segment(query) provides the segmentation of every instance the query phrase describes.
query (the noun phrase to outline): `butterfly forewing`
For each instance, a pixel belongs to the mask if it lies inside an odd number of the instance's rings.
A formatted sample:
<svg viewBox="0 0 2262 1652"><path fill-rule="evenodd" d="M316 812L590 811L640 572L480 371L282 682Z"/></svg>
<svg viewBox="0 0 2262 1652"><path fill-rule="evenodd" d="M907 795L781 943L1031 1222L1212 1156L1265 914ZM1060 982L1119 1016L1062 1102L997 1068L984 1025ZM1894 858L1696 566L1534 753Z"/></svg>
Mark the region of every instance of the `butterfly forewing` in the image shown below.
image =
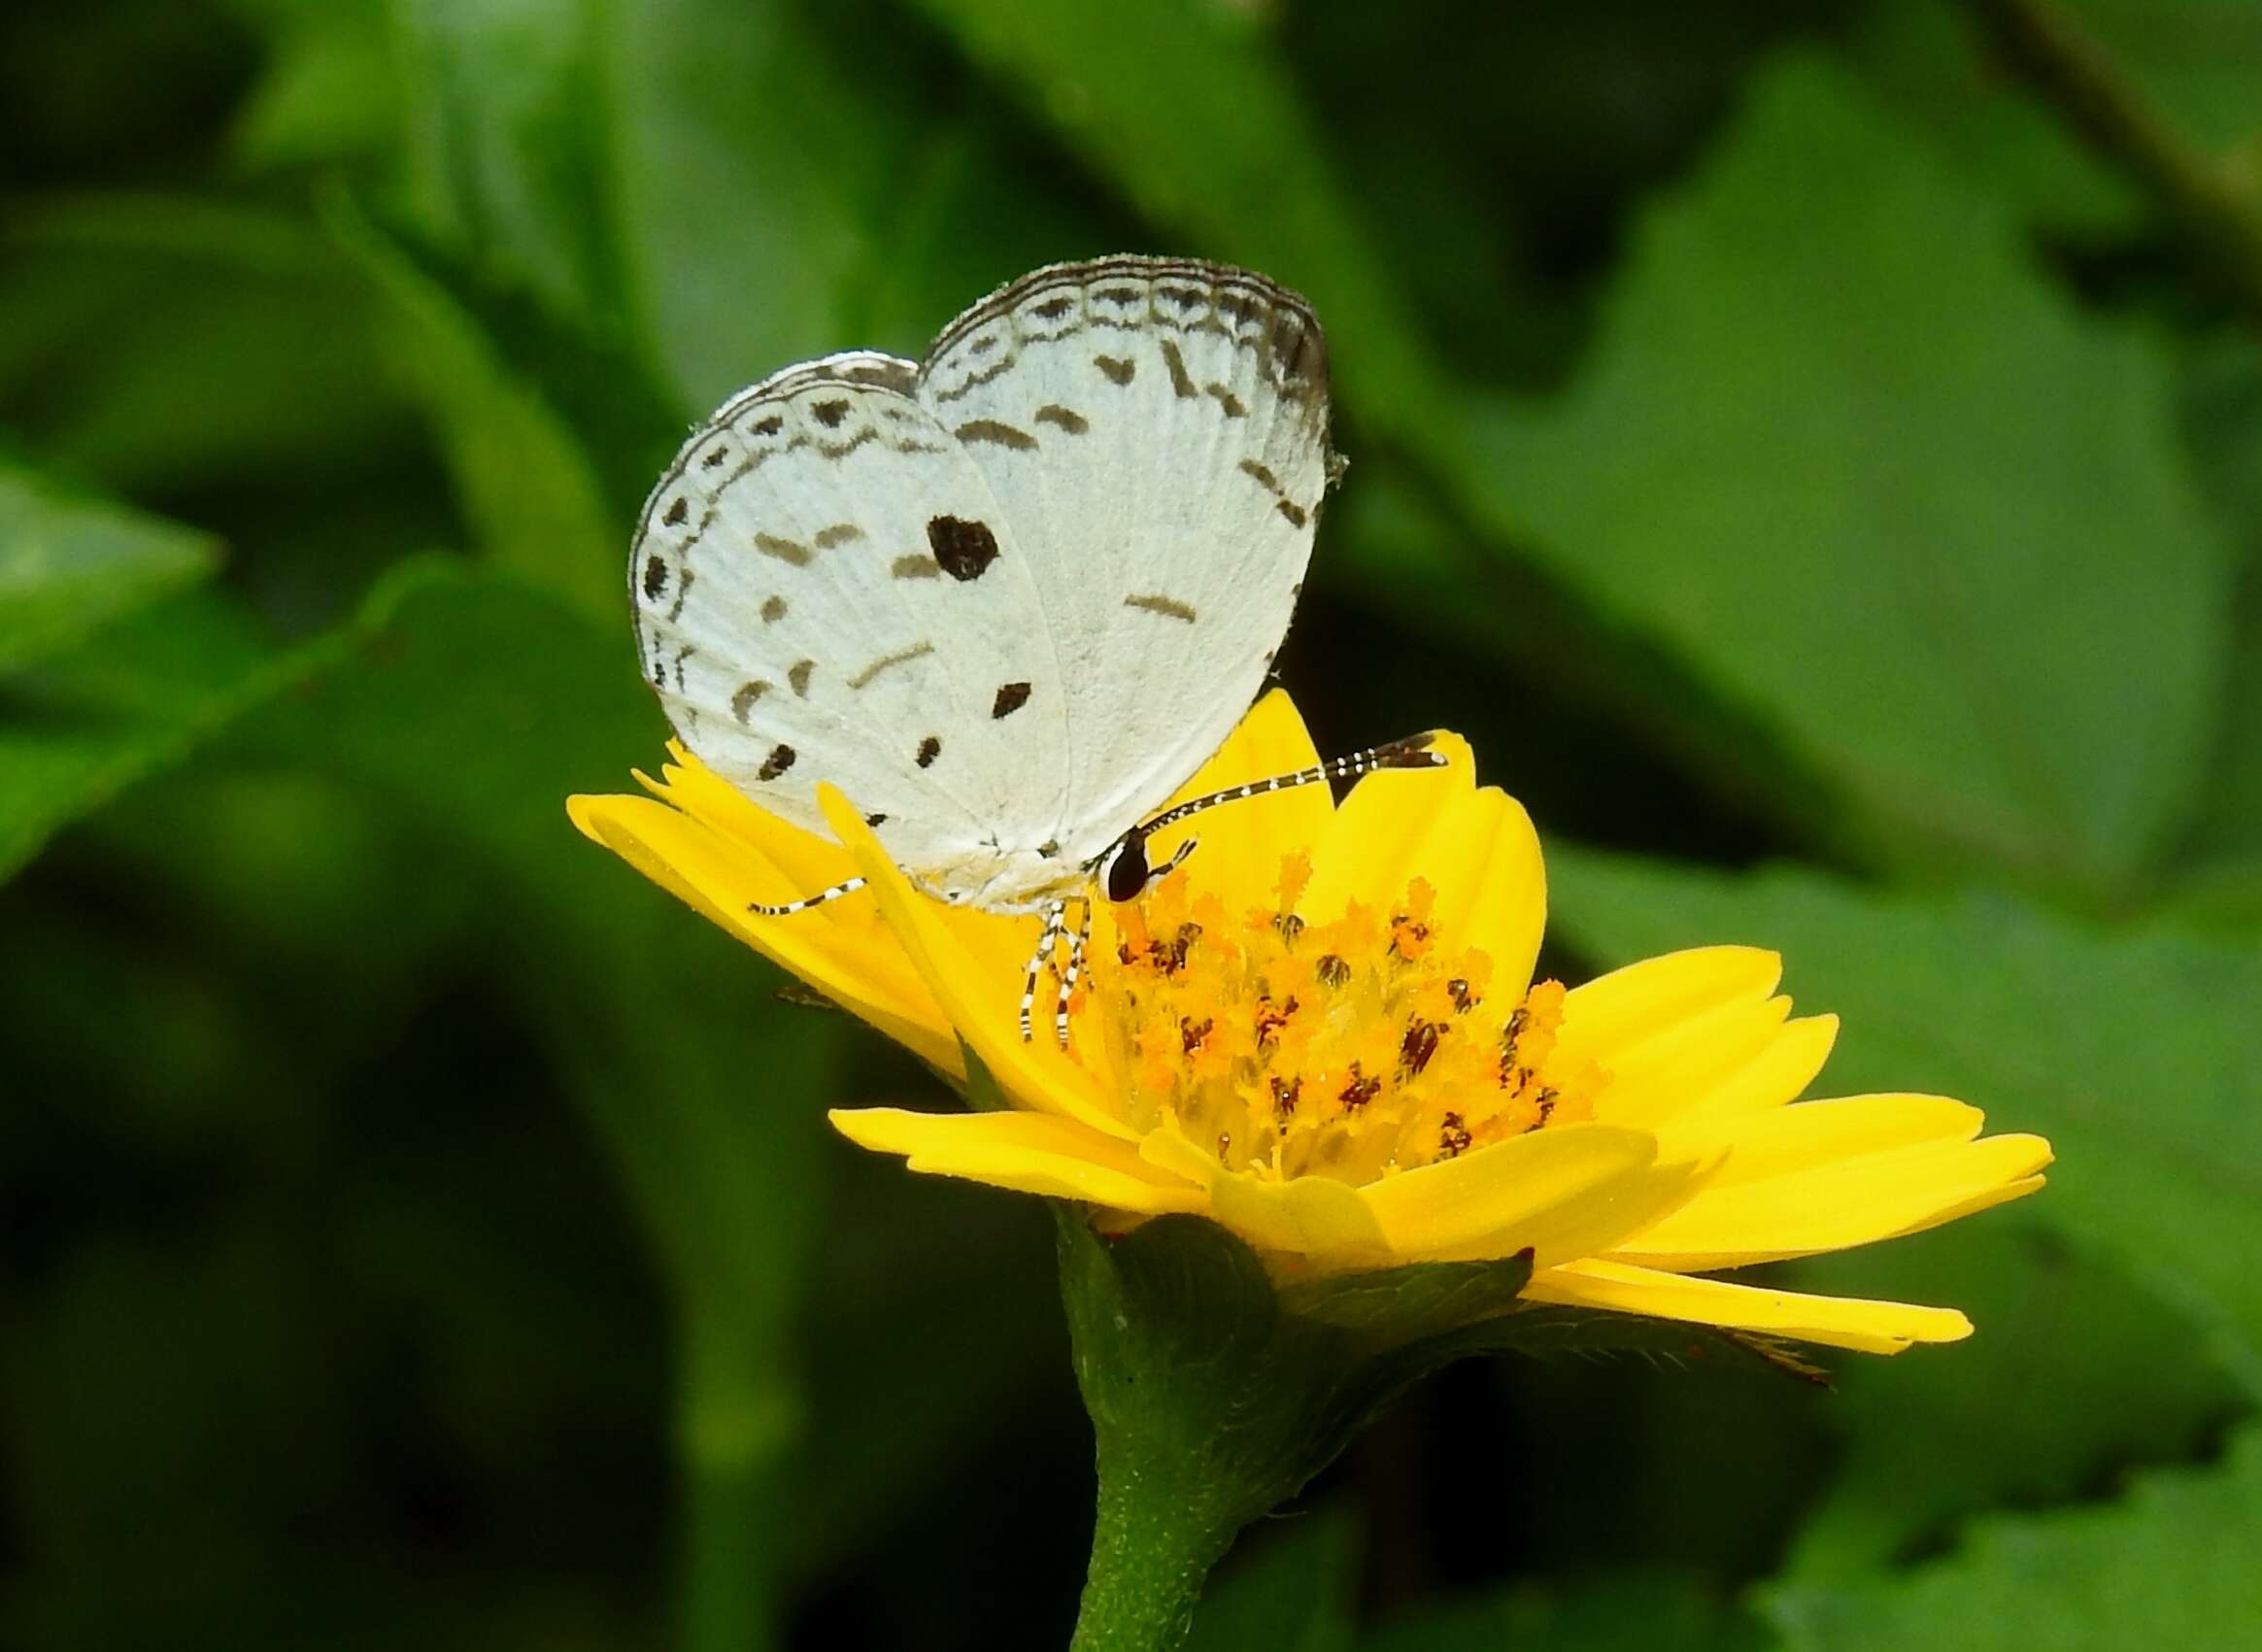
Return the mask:
<svg viewBox="0 0 2262 1652"><path fill-rule="evenodd" d="M1063 676L1068 723L1065 748L1030 756L1065 777L1062 838L1072 856L1089 859L1164 799L1219 746L1254 698L1288 625L1309 556L1314 520L1329 480L1327 360L1321 330L1303 301L1259 275L1202 262L1126 257L1038 271L982 302L944 331L921 371L917 396L979 467L1029 559Z"/></svg>
<svg viewBox="0 0 2262 1652"><path fill-rule="evenodd" d="M1000 853L1047 842L1061 814L1067 777L1028 755L1065 746L1066 705L1033 574L998 503L962 445L908 394L912 364L861 352L789 370L735 397L691 438L649 502L629 571L644 669L685 743L712 769L782 817L823 832L814 783L828 780L879 822L882 838L905 866L951 882Z"/></svg>

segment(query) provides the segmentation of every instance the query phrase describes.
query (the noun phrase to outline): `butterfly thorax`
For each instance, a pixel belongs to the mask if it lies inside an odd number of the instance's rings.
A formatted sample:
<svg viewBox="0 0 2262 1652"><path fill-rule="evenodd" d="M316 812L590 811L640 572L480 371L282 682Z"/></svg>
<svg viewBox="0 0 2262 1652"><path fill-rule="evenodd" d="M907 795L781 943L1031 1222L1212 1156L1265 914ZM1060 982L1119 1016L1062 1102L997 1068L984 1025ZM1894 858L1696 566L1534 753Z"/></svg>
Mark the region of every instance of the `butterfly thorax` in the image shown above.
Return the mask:
<svg viewBox="0 0 2262 1652"><path fill-rule="evenodd" d="M991 912L1013 914L1038 912L1058 900L1079 897L1089 891L1093 875L1088 862L1068 858L1050 843L1041 849L995 850L985 848L938 864L902 868L916 885L944 902Z"/></svg>

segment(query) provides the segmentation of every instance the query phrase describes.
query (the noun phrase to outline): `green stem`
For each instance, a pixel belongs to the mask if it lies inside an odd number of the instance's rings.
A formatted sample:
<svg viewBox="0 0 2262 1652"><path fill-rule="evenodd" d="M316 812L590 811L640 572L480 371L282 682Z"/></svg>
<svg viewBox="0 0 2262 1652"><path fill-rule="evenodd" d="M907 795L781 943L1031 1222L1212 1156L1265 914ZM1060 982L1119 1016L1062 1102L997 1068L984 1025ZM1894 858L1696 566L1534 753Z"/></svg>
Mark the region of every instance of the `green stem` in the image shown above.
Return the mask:
<svg viewBox="0 0 2262 1652"><path fill-rule="evenodd" d="M1109 1461L1121 1454L1101 1450L1097 1510L1092 1552L1071 1652L1168 1652L1185 1641L1205 1577L1232 1546L1245 1516L1237 1511L1221 1519L1206 1507L1199 1489L1185 1487L1173 1476L1157 1472L1153 1465Z"/></svg>
<svg viewBox="0 0 2262 1652"><path fill-rule="evenodd" d="M1242 1528L1303 1488L1381 1408L1428 1370L1490 1342L1469 1340L1510 1311L1531 1275L1531 1252L1496 1263L1419 1265L1276 1288L1258 1255L1220 1226L1196 1216L1161 1216L1117 1239L1097 1235L1080 1207L1056 1204L1063 1295L1078 1386L1096 1433L1098 1492L1093 1548L1073 1652L1168 1652L1184 1643L1204 1580Z"/></svg>
<svg viewBox="0 0 2262 1652"><path fill-rule="evenodd" d="M1974 9L1990 30L2006 61L2051 102L2093 150L2130 175L2162 208L2187 243L2216 271L2250 320L2262 325L2262 204L2239 178L2189 138L2070 16L2044 0L1973 0Z"/></svg>
<svg viewBox="0 0 2262 1652"><path fill-rule="evenodd" d="M775 1642L775 1585L783 1454L794 1432L794 1406L766 1345L730 1312L704 1311L688 1307L678 1439L679 1470L683 1478L679 1645L681 1652L760 1652Z"/></svg>
<svg viewBox="0 0 2262 1652"><path fill-rule="evenodd" d="M684 1463L686 1483L681 1506L687 1526L683 1539L679 1644L684 1652L754 1652L772 1643L772 1568L763 1559L773 1542L776 1489L766 1468Z"/></svg>

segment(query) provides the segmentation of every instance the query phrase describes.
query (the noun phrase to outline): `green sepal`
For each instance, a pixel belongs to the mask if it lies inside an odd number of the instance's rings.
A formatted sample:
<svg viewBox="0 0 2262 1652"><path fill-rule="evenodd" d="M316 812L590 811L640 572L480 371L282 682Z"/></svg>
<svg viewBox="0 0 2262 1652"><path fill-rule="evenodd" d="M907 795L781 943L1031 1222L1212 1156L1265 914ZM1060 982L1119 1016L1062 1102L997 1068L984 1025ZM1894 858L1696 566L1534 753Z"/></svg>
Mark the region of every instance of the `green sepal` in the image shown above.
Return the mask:
<svg viewBox="0 0 2262 1652"><path fill-rule="evenodd" d="M947 1075L943 1075L945 1082L959 1095L970 1111L1008 1111L1011 1105L996 1079L971 1047L962 1039L960 1047L967 1077L962 1083Z"/></svg>

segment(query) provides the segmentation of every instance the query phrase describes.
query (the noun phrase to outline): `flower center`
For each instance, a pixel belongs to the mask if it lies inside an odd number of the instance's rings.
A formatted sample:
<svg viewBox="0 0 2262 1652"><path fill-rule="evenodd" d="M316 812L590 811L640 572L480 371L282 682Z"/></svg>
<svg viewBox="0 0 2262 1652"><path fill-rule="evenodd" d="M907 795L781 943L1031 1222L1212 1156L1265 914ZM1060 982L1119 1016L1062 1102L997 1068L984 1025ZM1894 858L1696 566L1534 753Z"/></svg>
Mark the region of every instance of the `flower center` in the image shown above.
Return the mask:
<svg viewBox="0 0 2262 1652"><path fill-rule="evenodd" d="M1113 957L1096 958L1078 1031L1102 1039L1120 1076L1125 1120L1143 1130L1172 1123L1192 1140L1211 1146L1229 1167L1279 1179L1318 1174L1357 1185L1539 1128L1589 1118L1605 1077L1590 1061L1568 1072L1555 1054L1565 990L1543 981L1516 998L1491 994L1492 959L1461 943L1436 914L1435 890L1417 877L1391 910L1355 903L1329 922L1310 922L1297 910L1312 870L1305 853L1284 859L1275 906L1232 917L1216 893L1191 894L1185 872L1172 873L1134 903L1114 908L1121 936Z"/></svg>

